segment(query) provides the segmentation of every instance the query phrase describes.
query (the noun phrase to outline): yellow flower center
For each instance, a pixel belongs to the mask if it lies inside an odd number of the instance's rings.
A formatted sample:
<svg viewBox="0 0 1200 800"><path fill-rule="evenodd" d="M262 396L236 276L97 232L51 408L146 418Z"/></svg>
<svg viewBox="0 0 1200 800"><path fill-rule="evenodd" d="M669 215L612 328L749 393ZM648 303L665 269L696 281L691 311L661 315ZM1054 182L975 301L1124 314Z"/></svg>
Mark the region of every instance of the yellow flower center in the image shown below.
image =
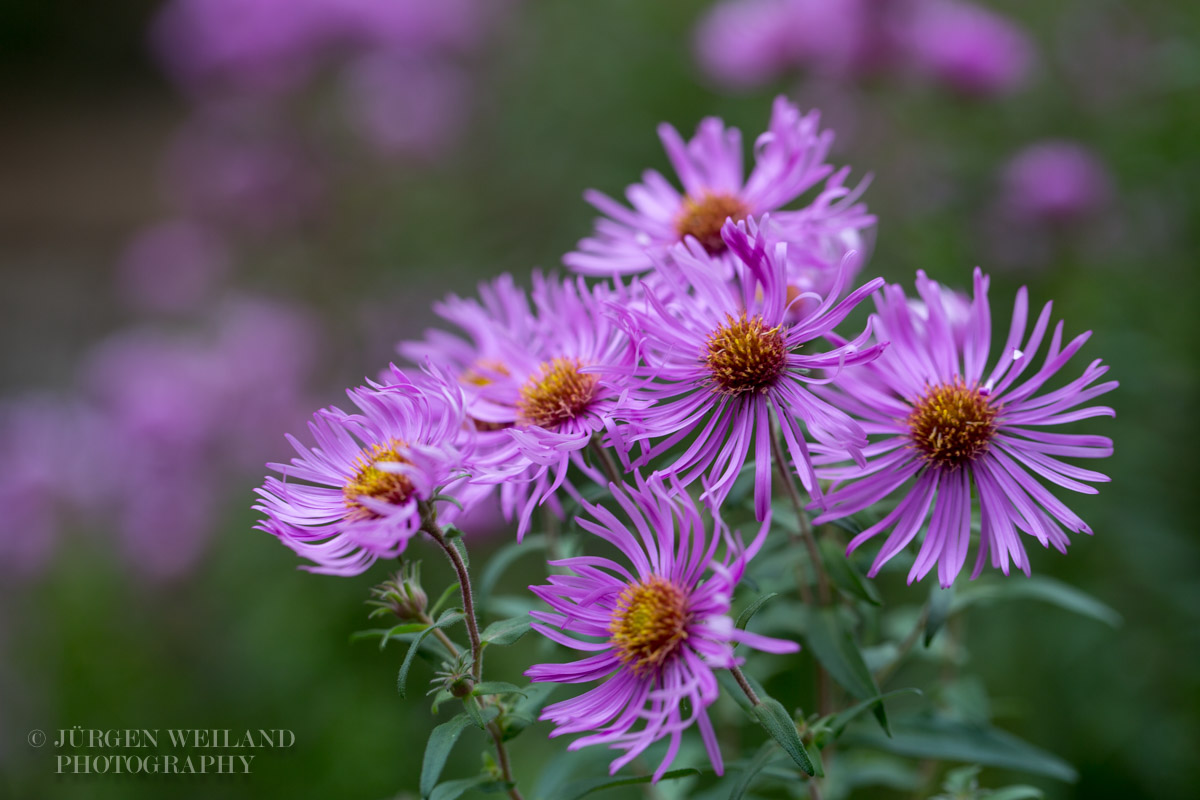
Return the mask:
<svg viewBox="0 0 1200 800"><path fill-rule="evenodd" d="M924 460L937 467L954 470L973 461L987 452L998 425L994 422L999 410L976 386L969 386L957 378L953 382L931 387L915 405L906 420L909 426L912 443Z"/></svg>
<svg viewBox="0 0 1200 800"><path fill-rule="evenodd" d="M599 381L599 375L581 373L582 363L578 358L556 358L543 363L520 390L517 404L518 424L524 426L537 426L548 429L552 429L577 417L588 409L594 399Z"/></svg>
<svg viewBox="0 0 1200 800"><path fill-rule="evenodd" d="M662 665L688 637L686 629L690 620L686 592L666 579L656 576L651 576L637 583L627 585L620 596L609 623L611 641L621 661L637 675L642 676Z"/></svg>
<svg viewBox="0 0 1200 800"><path fill-rule="evenodd" d="M739 395L750 392L763 392L773 385L786 368L787 350L783 326L766 328L761 316L748 317L743 313L739 320L727 315L725 324L711 333L707 339L704 361L717 391L732 395Z"/></svg>
<svg viewBox="0 0 1200 800"><path fill-rule="evenodd" d="M411 464L410 460L400 455L399 451L406 447L405 443L394 439L384 444L373 444L362 451L355 461L356 472L343 487L348 519L376 519L380 515L364 505L359 498L368 497L392 504L402 504L408 500L414 489L412 482L406 476L378 468L378 462L393 462Z"/></svg>
<svg viewBox="0 0 1200 800"><path fill-rule="evenodd" d="M504 364L495 360L483 359L477 361L465 370L460 376L460 380L464 383L480 387L486 386L494 383L497 377L505 377L511 374Z"/></svg>
<svg viewBox="0 0 1200 800"><path fill-rule="evenodd" d="M681 240L688 235L695 237L711 255L725 251L726 246L719 232L727 220L731 217L735 222L743 220L749 215L749 208L736 197L722 193L705 193L698 201L686 196L675 221L675 226Z"/></svg>

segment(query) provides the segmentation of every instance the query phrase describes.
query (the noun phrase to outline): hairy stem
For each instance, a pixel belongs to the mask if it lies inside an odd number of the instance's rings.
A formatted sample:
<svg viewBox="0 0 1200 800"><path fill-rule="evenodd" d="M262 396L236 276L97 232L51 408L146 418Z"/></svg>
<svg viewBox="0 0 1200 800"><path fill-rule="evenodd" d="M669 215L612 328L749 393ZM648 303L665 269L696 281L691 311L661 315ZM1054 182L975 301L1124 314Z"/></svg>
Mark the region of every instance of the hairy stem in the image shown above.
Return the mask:
<svg viewBox="0 0 1200 800"><path fill-rule="evenodd" d="M482 645L475 610L468 568L457 548L447 540L444 530L438 525L432 513L428 513L423 516L421 529L432 538L446 554L458 577L472 657L472 677L477 684L482 681ZM487 724L487 729L493 740L499 765L504 781L512 786L507 793L510 800L525 800L515 784L508 755L499 726L494 721ZM433 633L457 656L457 648L449 638L438 629Z"/></svg>
<svg viewBox="0 0 1200 800"><path fill-rule="evenodd" d="M446 554L457 575L461 593L466 625L472 653L472 675L475 681L479 683L482 667L482 646L474 607L473 596L468 569L456 547L446 539L445 533L433 518L423 519L422 530L430 536Z"/></svg>
<svg viewBox="0 0 1200 800"><path fill-rule="evenodd" d="M753 706L761 705L761 701L738 666L734 665L729 668L729 670L748 699Z"/></svg>

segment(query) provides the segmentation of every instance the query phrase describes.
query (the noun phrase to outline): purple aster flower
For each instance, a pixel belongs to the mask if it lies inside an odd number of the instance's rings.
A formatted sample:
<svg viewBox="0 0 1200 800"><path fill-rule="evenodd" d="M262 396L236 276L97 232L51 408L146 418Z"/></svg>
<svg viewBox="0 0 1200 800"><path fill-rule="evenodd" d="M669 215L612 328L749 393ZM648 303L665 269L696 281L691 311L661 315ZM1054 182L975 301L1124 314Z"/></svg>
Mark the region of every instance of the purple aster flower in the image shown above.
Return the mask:
<svg viewBox="0 0 1200 800"><path fill-rule="evenodd" d="M766 237L752 222L730 223L723 229L724 241L744 266L735 282L721 281L702 246L693 241L676 249L672 264L661 269L661 282L683 301L667 302L648 286L646 307L620 310L640 349L643 361L629 370L634 403L621 415L629 424L618 432L623 447L642 440L658 440L652 447L645 447L640 464L657 457L688 438L691 442L667 469L688 483L707 471L706 494L715 504L722 502L752 450L755 464L755 510L760 521L768 514L771 488L772 413L780 426L790 459L806 490L819 496L802 423L814 440L853 453L866 444L864 431L843 412L809 392L805 384L825 382L812 374L819 370L840 370L876 359L885 345L864 346L871 333L868 326L856 340L818 352L812 342L830 333L861 300L883 284L881 279L872 280L839 302L845 267L829 294L821 298L803 294L790 297L784 274L788 247L781 243L769 247ZM811 299L816 306L796 321L788 320L789 307Z"/></svg>
<svg viewBox="0 0 1200 800"><path fill-rule="evenodd" d="M747 563L764 540L769 524L764 524L750 548L731 546L722 561L715 558L722 535L708 535L696 505L676 481L664 486L661 476L644 481L639 474L636 487L609 485L614 499L632 524L625 523L607 508L586 503L578 524L618 548L630 566L606 557L582 556L551 562L572 572L548 577L549 584L529 588L553 610L532 612L534 628L551 640L590 655L578 662L534 665L525 673L533 680L566 683L603 682L583 695L547 706L540 717L557 725L551 736L587 732L568 747L572 750L599 743L626 752L610 764L612 774L662 738L670 738L667 752L653 775L658 781L679 751L683 731L696 723L717 775L723 772L721 753L706 710L719 696L714 670L741 665L732 648L738 642L772 654L795 652L799 645L736 629L729 615L731 600Z"/></svg>
<svg viewBox="0 0 1200 800"><path fill-rule="evenodd" d="M1110 180L1104 166L1092 152L1080 144L1068 141L1045 141L1028 147L1016 155L1004 169L1001 205L1016 219L1028 222L1058 224L1074 222L1095 212L1106 203L1111 193Z"/></svg>
<svg viewBox="0 0 1200 800"><path fill-rule="evenodd" d="M427 330L424 340L404 342L398 346L397 351L418 364L430 359L444 370L457 376L467 396L469 406L474 395L483 387L506 375L510 371L500 360L514 342L525 343L537 347L543 338L525 291L516 286L511 276L507 273L478 286L479 300L452 295L432 306L437 314L463 331L466 338L438 329Z"/></svg>
<svg viewBox="0 0 1200 800"><path fill-rule="evenodd" d="M518 516L518 539L528 530L534 508L548 502L557 511L556 493L560 488L574 496L579 496L567 474L574 465L591 480L602 483L604 479L581 454L596 435L612 428L617 410L627 403L622 386L605 370L629 371L636 357L627 335L606 312L609 305L626 297L625 290L601 285L589 289L581 277L558 281L535 275L532 295L535 315L520 327L531 331L527 338L495 335L493 356L479 360L479 369L471 378L469 414L481 431L478 451L472 462L482 480L501 482L502 506L507 517Z"/></svg>
<svg viewBox="0 0 1200 800"><path fill-rule="evenodd" d="M445 486L461 480L463 459L471 444L460 391L447 380L428 380L418 386L394 366L388 386L372 382L347 392L360 413L348 413L334 407L317 412L308 426L318 447L310 448L289 435L289 440L299 455L288 464L268 464L284 478L267 477L254 508L268 516L256 527L275 535L300 555L316 563L311 571L341 575L361 574L376 558L392 558L401 553L422 524L419 502L432 500ZM453 522L456 508L444 508L442 519Z"/></svg>
<svg viewBox="0 0 1200 800"><path fill-rule="evenodd" d="M627 188L632 210L596 190L585 193L586 199L607 216L596 221L595 235L580 242L577 251L565 255L563 263L579 273L607 276L645 272L669 255L676 244L694 238L728 275L733 267L720 231L727 220L756 219L772 211L773 233L783 240L800 244L805 237L836 235L845 230L856 232L874 223L857 199L861 191L844 187L848 167L835 172L825 161L834 137L831 131L820 131L818 111L804 115L782 95L775 100L769 128L755 143L755 167L748 178L744 175L741 132L735 128L727 128L719 118L707 118L701 122L694 138L686 143L674 128L664 123L658 129L668 157L684 188L682 194L657 171L646 171L642 183ZM780 210L823 181L825 185L809 208L791 211Z"/></svg>
<svg viewBox="0 0 1200 800"><path fill-rule="evenodd" d="M1006 19L982 7L953 0L920 0L907 26L907 50L916 67L953 90L969 95L993 95L1013 90L1024 82L1031 68L1033 48L1024 32Z"/></svg>
<svg viewBox="0 0 1200 800"><path fill-rule="evenodd" d="M1075 379L1054 390L1039 393L1089 338L1090 331L1062 346L1063 322L1056 325L1042 367L1020 382L1047 334L1052 307L1045 305L1027 339L1028 298L1023 287L1017 296L1010 332L992 370L986 368L991 347L991 323L987 297L988 280L977 267L974 276L974 297L967 322L956 324L946 290L919 271L916 286L924 306L914 305L898 285L889 285L877 300L876 335L892 342L885 355L861 370L845 372L835 379L826 397L859 417L873 442L864 450L868 465L821 469L818 474L837 481L820 504L825 510L816 523L847 516L885 499L913 482L892 511L851 540L848 552L884 531L890 531L868 574L872 575L913 540L928 519L928 528L908 577L910 582L924 577L936 563L941 586L950 586L963 567L970 544L972 512L977 497L981 528L973 579L988 560L1007 575L1010 561L1027 574L1031 568L1018 530L1064 553L1069 540L1063 529L1091 534L1091 529L1045 487L1039 478L1075 492L1096 493L1086 482L1107 482L1105 475L1068 464L1059 457L1102 458L1112 454L1112 440L1098 436L1049 432L1048 427L1114 413L1110 407L1082 405L1118 386L1117 381L1095 383L1108 369L1095 360Z"/></svg>

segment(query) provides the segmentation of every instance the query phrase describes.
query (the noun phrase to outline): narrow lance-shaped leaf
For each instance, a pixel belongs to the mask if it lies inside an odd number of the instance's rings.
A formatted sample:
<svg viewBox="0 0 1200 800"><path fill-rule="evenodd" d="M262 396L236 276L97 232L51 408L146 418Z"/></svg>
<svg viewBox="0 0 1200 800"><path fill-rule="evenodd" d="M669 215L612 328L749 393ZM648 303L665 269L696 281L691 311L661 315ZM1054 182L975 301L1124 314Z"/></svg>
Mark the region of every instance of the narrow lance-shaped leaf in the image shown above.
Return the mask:
<svg viewBox="0 0 1200 800"><path fill-rule="evenodd" d="M963 588L954 601L952 613L956 613L972 605L1011 599L1031 599L1043 601L1080 615L1097 620L1115 628L1121 624L1121 615L1098 599L1072 586L1044 576L1021 577L1015 576L1002 580L979 580Z"/></svg>
<svg viewBox="0 0 1200 800"><path fill-rule="evenodd" d="M547 682L545 683L535 683L523 688L523 695L499 721L501 728L503 740L507 741L517 736L531 724L535 721L558 687L558 684Z"/></svg>
<svg viewBox="0 0 1200 800"><path fill-rule="evenodd" d="M429 797L437 784L448 757L451 751L465 729L473 724L471 717L465 712L457 715L446 722L434 728L429 737L424 754L420 779L419 788L422 797ZM489 718L494 718L497 710L493 706L484 712Z"/></svg>
<svg viewBox="0 0 1200 800"><path fill-rule="evenodd" d="M853 731L844 737L845 744L869 747L913 758L925 758L999 767L1046 776L1069 782L1076 780L1077 774L1072 766L1056 756L1001 730L989 726L964 722L946 717L922 715L894 721L894 738L886 738L870 731Z"/></svg>
<svg viewBox="0 0 1200 800"><path fill-rule="evenodd" d="M485 681L475 685L471 693L475 696L480 696L500 694L524 694L524 690L520 687L511 683L500 681Z"/></svg>
<svg viewBox="0 0 1200 800"><path fill-rule="evenodd" d="M579 800L593 793L621 786L644 784L651 782L653 776L643 776L627 778L600 778L577 781L570 784L563 790L562 800ZM659 782L701 775L699 770L692 768L686 768L665 772Z"/></svg>
<svg viewBox="0 0 1200 800"><path fill-rule="evenodd" d="M820 544L821 556L827 574L838 588L853 596L876 606L882 605L882 599L874 583L863 576L844 552L840 544L832 539L821 539Z"/></svg>
<svg viewBox="0 0 1200 800"><path fill-rule="evenodd" d="M773 739L764 743L752 759L737 777L730 794L729 800L741 800L749 789L758 775L777 754L777 745Z"/></svg>
<svg viewBox="0 0 1200 800"><path fill-rule="evenodd" d="M424 639L436 629L445 628L460 621L465 617L460 610L449 610L437 621L433 625L429 626L419 634L410 647L401 665L397 680L397 687L401 698L406 698L406 686L408 673L414 659Z"/></svg>
<svg viewBox="0 0 1200 800"><path fill-rule="evenodd" d="M451 781L438 785L429 796L429 800L455 800L472 789L478 788L482 791L490 784L501 788L504 784L494 780L490 775L479 775L474 777Z"/></svg>
<svg viewBox="0 0 1200 800"><path fill-rule="evenodd" d="M762 695L760 704L752 707L751 713L762 726L802 770L809 775L814 775L816 770L800 738L793 718L778 701Z"/></svg>
<svg viewBox="0 0 1200 800"><path fill-rule="evenodd" d="M937 583L933 583L930 591L929 604L925 619L924 632L924 645L927 649L936 635L948 619L951 613L955 594L953 585L948 588L943 589Z"/></svg>
<svg viewBox="0 0 1200 800"><path fill-rule="evenodd" d="M736 620L735 627L744 630L751 619L765 604L779 595L777 592L769 592L759 597L740 614Z"/></svg>
<svg viewBox="0 0 1200 800"><path fill-rule="evenodd" d="M864 661L861 653L848 631L844 630L836 609L825 608L816 610L808 609L803 616L805 637L812 652L836 682L860 700L869 700L877 697L880 693L874 678ZM891 735L884 704L880 703L873 707L873 712L884 731Z"/></svg>
<svg viewBox="0 0 1200 800"><path fill-rule="evenodd" d="M480 637L483 644L489 644L501 646L509 645L517 641L530 630L532 619L528 614L522 614L495 622L486 627Z"/></svg>

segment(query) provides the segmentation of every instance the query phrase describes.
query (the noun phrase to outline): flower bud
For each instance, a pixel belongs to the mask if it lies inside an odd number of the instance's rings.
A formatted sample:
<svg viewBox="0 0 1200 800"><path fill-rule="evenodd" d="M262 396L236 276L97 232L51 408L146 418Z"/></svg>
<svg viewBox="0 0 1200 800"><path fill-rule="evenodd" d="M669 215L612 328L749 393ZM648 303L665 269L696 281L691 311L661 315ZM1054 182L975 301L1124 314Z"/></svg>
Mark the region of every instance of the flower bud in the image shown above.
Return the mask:
<svg viewBox="0 0 1200 800"><path fill-rule="evenodd" d="M401 571L379 585L371 589L372 598L367 604L377 607L371 612L372 617L387 613L390 613L402 620L423 620L428 603L428 598L420 583L420 562L408 562L402 565Z"/></svg>

